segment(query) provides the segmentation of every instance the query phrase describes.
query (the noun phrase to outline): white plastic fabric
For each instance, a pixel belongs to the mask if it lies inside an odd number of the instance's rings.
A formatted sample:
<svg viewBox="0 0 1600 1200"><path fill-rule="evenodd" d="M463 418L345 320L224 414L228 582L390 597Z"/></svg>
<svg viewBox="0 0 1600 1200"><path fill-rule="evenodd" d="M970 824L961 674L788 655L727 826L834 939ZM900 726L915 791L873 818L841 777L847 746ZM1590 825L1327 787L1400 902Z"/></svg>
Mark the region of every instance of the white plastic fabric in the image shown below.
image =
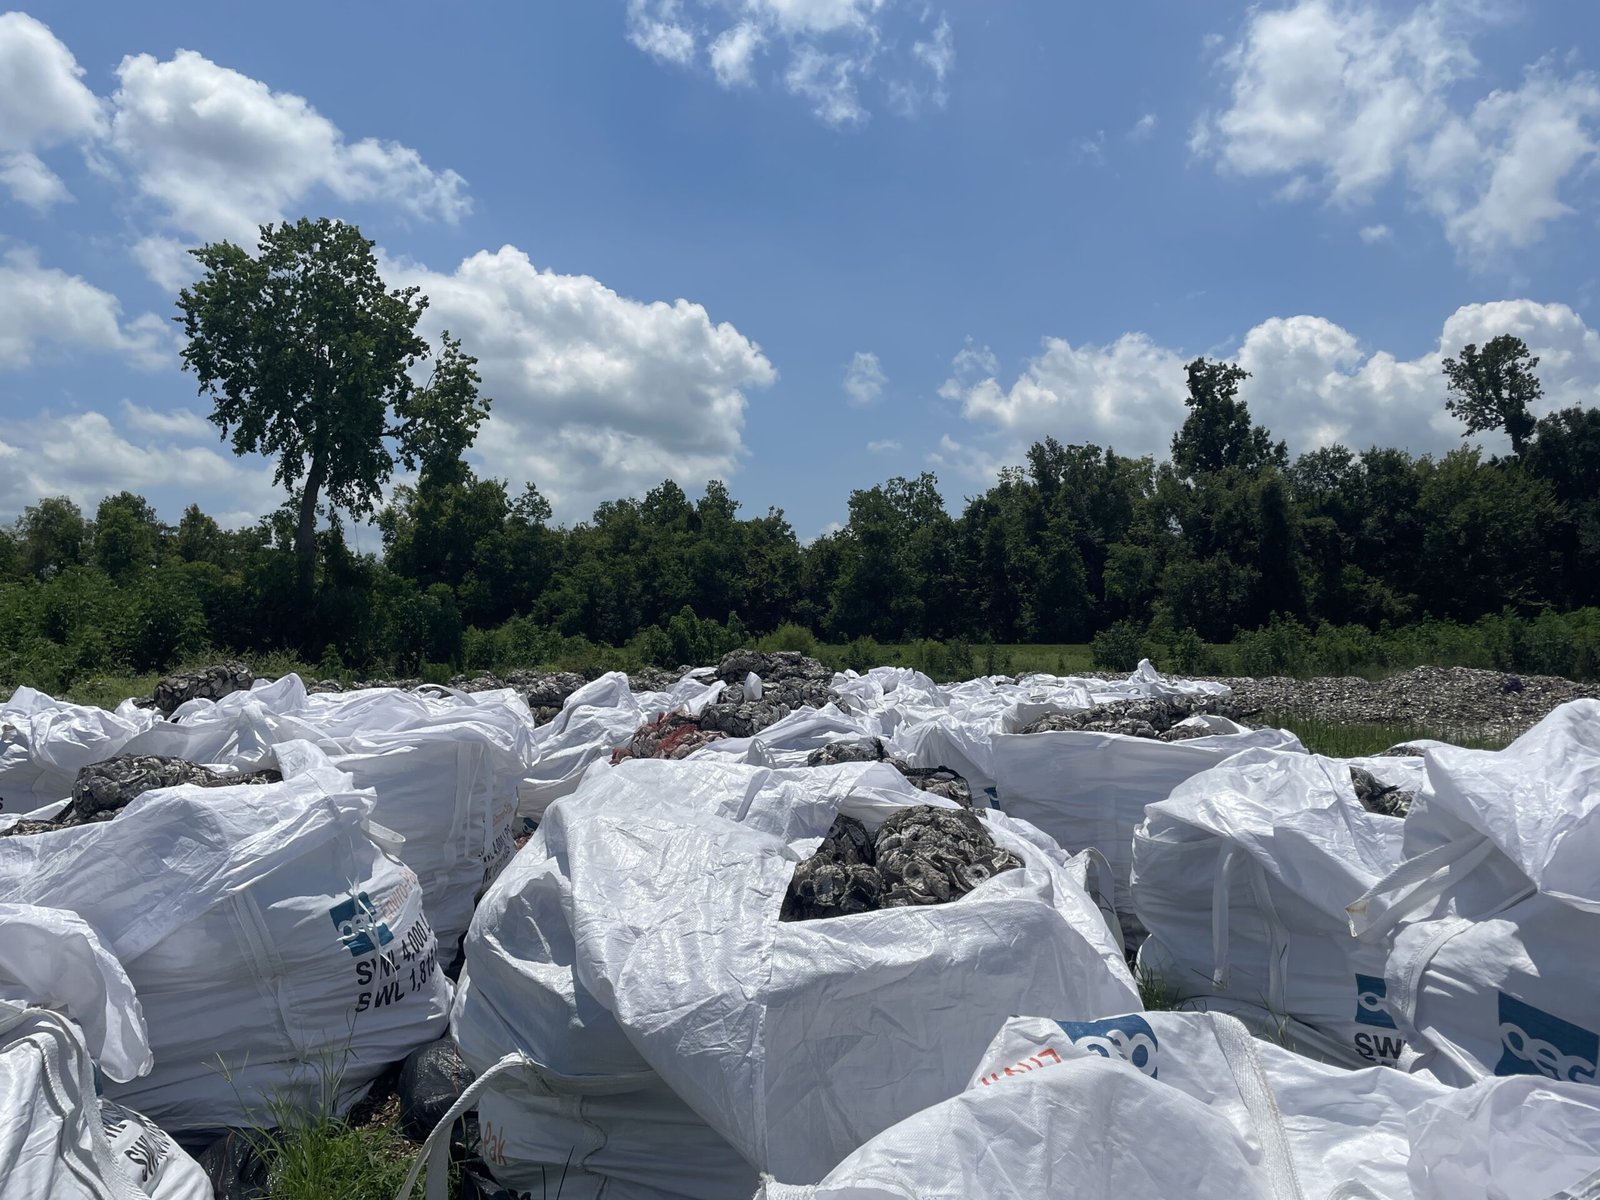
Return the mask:
<svg viewBox="0 0 1600 1200"><path fill-rule="evenodd" d="M450 996L414 874L374 844L367 824L373 800L305 743L292 743L275 751L290 778L278 785L169 789L149 792L131 802L115 821L0 841L0 901L71 910L83 919L124 966L142 1004L154 1064L148 1075L108 1086L107 1094L173 1129L261 1124L274 1100L314 1109L327 1097L339 1109L353 1101L385 1065L443 1034Z"/></svg>
<svg viewBox="0 0 1600 1200"><path fill-rule="evenodd" d="M75 913L24 905L0 904L0 1196L31 1200L87 1196L171 1200L211 1200L211 1187L201 1169L149 1120L95 1096L94 1061L98 1059L109 1077L127 1080L150 1065L144 1020L131 981L91 928Z"/></svg>
<svg viewBox="0 0 1600 1200"><path fill-rule="evenodd" d="M1351 1067L1398 1063L1406 1047L1383 1002L1386 947L1358 941L1350 934L1345 907L1401 861L1402 820L1366 812L1355 796L1347 760L1260 749L1244 752L1178 786L1167 800L1151 805L1134 836L1132 894L1140 922L1150 933L1139 952L1139 965L1180 1004L1228 1010L1256 1029L1306 1053ZM1413 757L1354 760L1386 783L1411 790L1421 783L1422 761Z"/></svg>
<svg viewBox="0 0 1600 1200"><path fill-rule="evenodd" d="M1351 926L1365 941L1390 947L1385 972L1388 1007L1420 1056L1415 1066L1459 1086L1489 1075L1526 1075L1593 1084L1600 1066L1600 992L1594 987L1594 947L1600 936L1600 871L1593 856L1600 848L1600 701L1580 700L1563 705L1501 752L1431 746L1425 755L1427 786L1406 822L1407 860L1350 906Z"/></svg>
<svg viewBox="0 0 1600 1200"><path fill-rule="evenodd" d="M148 1071L153 1064L142 1007L123 967L104 945L97 933L79 914L62 909L15 903L0 903L0 1001L37 1005L69 1016L84 1032L88 1047L108 1078L125 1083Z"/></svg>
<svg viewBox="0 0 1600 1200"><path fill-rule="evenodd" d="M865 742L878 735L859 718L829 704L819 709L803 706L748 738L726 738L708 743L695 753L698 759L725 758L771 767L803 767L814 750L839 742Z"/></svg>
<svg viewBox="0 0 1600 1200"><path fill-rule="evenodd" d="M614 671L588 683L570 695L562 709L553 720L535 731L540 757L518 789L518 815L537 822L552 802L576 790L587 769L596 762L608 760L611 750L626 741L648 718L628 685L627 675Z"/></svg>
<svg viewBox="0 0 1600 1200"><path fill-rule="evenodd" d="M136 707L127 699L113 713L97 707L62 702L28 687L19 687L0 709L0 816L28 815L68 797L79 768L118 753L124 744L154 723L159 714Z"/></svg>
<svg viewBox="0 0 1600 1200"><path fill-rule="evenodd" d="M1143 936L1129 889L1134 828L1144 819L1147 806L1166 799L1181 783L1247 749L1269 749L1305 752L1297 737L1283 730L1263 729L1243 733L1209 736L1171 743L1110 733L1072 731L994 735L990 741L998 804L1005 812L1035 825L1072 852L1091 847L1105 856L1118 880L1117 907L1132 946Z"/></svg>
<svg viewBox="0 0 1600 1200"><path fill-rule="evenodd" d="M65 1018L46 1009L0 1000L0 1197L33 1200L211 1200L212 1189L203 1171L159 1128L133 1112L96 1098L93 1061L77 1028Z"/></svg>
<svg viewBox="0 0 1600 1200"><path fill-rule="evenodd" d="M512 1053L522 1060L485 1090L479 1108L487 1161L502 1184L534 1190L571 1160L564 1197L748 1197L760 1168L795 1181L817 1180L844 1154L894 1122L959 1090L1008 1013L1042 1006L1087 1017L1136 1004L1136 989L1106 923L1052 842L997 813L989 830L1026 865L992 878L957 902L794 924L776 919L796 863L811 853L839 811L874 827L902 806L948 803L917 791L882 763L778 771L716 759L624 762L550 808L538 832L484 898L471 931L452 1027L465 1061L480 1072Z"/></svg>
<svg viewBox="0 0 1600 1200"><path fill-rule="evenodd" d="M993 806L998 796L994 774L994 756L990 731L966 718L947 713L911 725L897 732L891 743L891 749L916 767L946 767L962 775L972 788L975 799L984 794L986 806Z"/></svg>
<svg viewBox="0 0 1600 1200"><path fill-rule="evenodd" d="M519 784L537 760L532 715L520 697L509 691L458 694L410 712L417 698L393 691L382 700L390 712L357 728L313 713L306 717L272 717L267 723L270 741L312 737L326 751L334 768L348 772L357 788L373 790L375 821L405 839L394 852L419 878L428 918L445 953L451 959L470 922L477 899L515 851L513 826Z"/></svg>
<svg viewBox="0 0 1600 1200"><path fill-rule="evenodd" d="M847 1158L818 1187L763 1186L759 1200L1026 1200L1059 1196L1082 1200L1161 1200L1192 1195L1247 1200L1439 1200L1488 1195L1500 1200L1551 1200L1593 1175L1600 1127L1600 1097L1574 1086L1493 1080L1464 1093L1383 1067L1343 1072L1250 1037L1242 1025L1223 1014L1133 1013L1098 1022L1011 1021L997 1037L970 1089L897 1125ZM1470 1149L1465 1140L1481 1130L1488 1136Z"/></svg>
<svg viewBox="0 0 1600 1200"><path fill-rule="evenodd" d="M301 739L319 746L336 769L349 773L356 788L374 791L374 820L404 838L394 851L421 882L428 919L450 958L469 924L476 898L514 852L513 822L519 784L538 758L533 717L522 698L509 689L472 693L435 689L435 696L389 688L308 695L298 677L290 677L215 701L193 700L175 712L175 722L163 722L132 740L123 752L164 754L238 770L272 764L272 746Z"/></svg>

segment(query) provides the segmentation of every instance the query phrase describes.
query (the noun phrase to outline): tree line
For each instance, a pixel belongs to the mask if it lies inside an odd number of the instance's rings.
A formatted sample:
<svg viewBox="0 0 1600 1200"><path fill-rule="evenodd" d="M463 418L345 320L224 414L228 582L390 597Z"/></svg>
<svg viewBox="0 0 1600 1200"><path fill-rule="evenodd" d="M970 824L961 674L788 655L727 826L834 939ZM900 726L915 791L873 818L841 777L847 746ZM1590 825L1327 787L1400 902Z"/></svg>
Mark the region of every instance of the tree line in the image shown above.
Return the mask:
<svg viewBox="0 0 1600 1200"><path fill-rule="evenodd" d="M558 526L535 484L479 477L463 458L492 402L480 394L474 358L446 333L435 350L414 332L427 298L382 286L370 244L351 225L304 221L264 229L256 255L225 242L195 251L205 274L178 299L187 364L235 450L273 456L286 504L251 527L227 531L194 503L171 526L142 497L126 492L104 499L91 516L63 497L43 498L0 534L0 676L23 683L115 668L152 671L203 651L292 651L309 662L366 674L550 660L572 645L623 646L670 667L718 643L797 625L828 641L1064 643L1157 637L1166 647L1228 642L1251 630L1294 626L1387 630L1508 613L1526 620L1600 605L1600 410L1574 406L1537 419L1538 359L1508 334L1445 361L1439 397L1474 432L1504 430L1512 451L1490 457L1471 444L1438 456L1381 447L1324 447L1292 458L1237 395L1244 370L1202 357L1187 365L1186 415L1163 461L1049 436L952 515L929 472L851 492L845 528L802 544L781 509L747 515L720 480L693 498L675 482L599 505L587 521ZM346 519L374 517L383 550L359 554L348 544ZM380 506L383 487L398 464L418 473Z"/></svg>

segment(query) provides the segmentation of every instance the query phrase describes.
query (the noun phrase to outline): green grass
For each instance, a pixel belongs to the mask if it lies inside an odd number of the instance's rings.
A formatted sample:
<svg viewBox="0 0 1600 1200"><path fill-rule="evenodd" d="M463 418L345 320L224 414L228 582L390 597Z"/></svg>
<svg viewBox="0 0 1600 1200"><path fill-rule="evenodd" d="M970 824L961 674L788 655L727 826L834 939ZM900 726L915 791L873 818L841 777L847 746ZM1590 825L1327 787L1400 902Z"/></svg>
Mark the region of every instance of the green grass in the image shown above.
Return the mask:
<svg viewBox="0 0 1600 1200"><path fill-rule="evenodd" d="M1142 1008L1147 1011L1180 1011L1182 1003L1180 990L1142 964L1134 963L1133 970Z"/></svg>
<svg viewBox="0 0 1600 1200"><path fill-rule="evenodd" d="M274 1200L324 1200L333 1196L346 1200L393 1200L404 1181L417 1148L388 1123L356 1127L332 1118L309 1120L287 1129L256 1134L259 1148L269 1164L270 1194Z"/></svg>
<svg viewBox="0 0 1600 1200"><path fill-rule="evenodd" d="M1074 675L1094 670L1089 643L1075 644L1020 644L994 647L996 654L1010 659L1013 674L1044 673L1059 675ZM980 646L974 648L980 656L988 647Z"/></svg>
<svg viewBox="0 0 1600 1200"><path fill-rule="evenodd" d="M1437 740L1472 749L1501 749L1512 739L1508 736L1486 737L1478 730L1424 727L1416 724L1388 723L1342 724L1309 714L1281 713L1264 715L1261 723L1293 732L1311 752L1337 758L1370 756L1392 747L1420 740Z"/></svg>
<svg viewBox="0 0 1600 1200"><path fill-rule="evenodd" d="M292 672L309 681L325 677L316 667L287 654L277 652L262 655L245 655L209 654L186 659L170 671L139 674L121 674L111 673L84 677L62 691L59 697L77 703L113 709L124 699L149 695L159 679L168 674L200 669L237 656L246 662L259 677L276 678ZM0 686L0 696L9 695L8 687Z"/></svg>

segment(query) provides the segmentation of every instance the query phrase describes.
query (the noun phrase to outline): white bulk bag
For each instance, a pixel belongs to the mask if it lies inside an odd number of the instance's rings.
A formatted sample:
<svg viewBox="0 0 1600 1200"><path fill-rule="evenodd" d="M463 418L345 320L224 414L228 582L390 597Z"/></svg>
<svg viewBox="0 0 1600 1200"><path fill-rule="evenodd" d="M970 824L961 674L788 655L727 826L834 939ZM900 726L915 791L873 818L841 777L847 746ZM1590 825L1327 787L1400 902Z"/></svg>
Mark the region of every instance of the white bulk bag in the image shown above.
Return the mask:
<svg viewBox="0 0 1600 1200"><path fill-rule="evenodd" d="M155 1065L148 1075L108 1087L108 1094L174 1129L260 1124L275 1100L307 1108L351 1104L386 1065L442 1034L450 997L414 874L374 844L367 825L372 799L327 765L302 769L295 756L316 760L314 747L291 743L275 752L291 777L279 785L160 789L135 798L114 821L0 840L0 900L69 909L81 915L126 968L142 1003Z"/></svg>
<svg viewBox="0 0 1600 1200"><path fill-rule="evenodd" d="M1041 1005L1087 1017L1136 1004L1136 990L1106 923L1051 842L999 814L988 822L993 837L1026 865L996 876L954 903L788 924L777 919L795 864L811 853L839 811L876 825L907 805L950 803L914 790L891 768L878 763L777 771L714 759L628 761L549 809L539 831L485 896L473 925L452 1027L466 1062L482 1073L511 1056L480 1099L486 1158L502 1184L525 1190L557 1175L572 1155L565 1194L577 1197L747 1197L758 1167L801 1182L818 1178L845 1153L895 1121L958 1090L1007 1014Z"/></svg>
<svg viewBox="0 0 1600 1200"><path fill-rule="evenodd" d="M63 909L16 903L0 903L0 1000L45 1007L69 1016L82 1028L92 1054L110 1079L126 1082L149 1070L153 1063L142 1009L128 974L81 915Z"/></svg>
<svg viewBox="0 0 1600 1200"><path fill-rule="evenodd" d="M131 981L91 928L75 913L28 905L0 904L0 1196L44 1200L71 1197L210 1200L212 1189L202 1170L157 1127L136 1113L96 1098L93 1072L96 1058L109 1078L128 1080L151 1064L144 1021Z"/></svg>
<svg viewBox="0 0 1600 1200"><path fill-rule="evenodd" d="M994 775L993 751L990 730L963 717L947 713L899 728L890 743L890 749L915 767L946 767L962 775L972 789L975 801L982 795L987 806L993 806L998 796Z"/></svg>
<svg viewBox="0 0 1600 1200"><path fill-rule="evenodd" d="M155 722L158 714L135 707L131 700L124 701L113 713L97 707L62 702L28 687L19 687L0 709L0 816L29 815L69 796L78 769L118 753L126 742Z"/></svg>
<svg viewBox="0 0 1600 1200"><path fill-rule="evenodd" d="M1139 950L1139 966L1179 1003L1229 1011L1257 1030L1311 1055L1352 1067L1397 1063L1405 1045L1383 1003L1385 947L1358 941L1350 934L1345 906L1392 870L1401 860L1402 820L1367 812L1357 799L1350 778L1350 760L1258 749L1241 753L1179 785L1168 799L1151 805L1133 838L1132 896L1138 919L1150 935ZM1357 760L1386 783L1412 790L1421 782L1422 762L1412 757Z"/></svg>
<svg viewBox="0 0 1600 1200"><path fill-rule="evenodd" d="M1425 755L1427 785L1405 823L1407 848L1418 852L1350 906L1352 928L1365 940L1389 948L1385 973L1388 1007L1420 1055L1416 1066L1458 1086L1489 1075L1540 1075L1552 1079L1595 1084L1600 1066L1600 993L1594 985L1594 949L1600 930L1600 700L1579 700L1563 705L1501 752L1430 746Z"/></svg>
<svg viewBox="0 0 1600 1200"><path fill-rule="evenodd" d="M646 714L629 688L628 676L619 672L610 672L574 691L553 720L535 731L540 757L519 787L518 815L533 822L541 819L546 808L556 800L575 791L588 768L597 761L608 760L613 749L627 740L646 720L653 719L655 712Z"/></svg>
<svg viewBox="0 0 1600 1200"><path fill-rule="evenodd" d="M759 1200L1018 1200L1070 1195L1075 1200L1162 1200L1192 1194L1255 1200L1441 1200L1483 1195L1508 1200L1549 1200L1586 1180L1595 1170L1600 1106L1579 1088L1561 1084L1499 1097L1495 1090L1521 1081L1489 1081L1467 1094L1383 1067L1346 1072L1251 1038L1241 1024L1223 1014L1134 1013L1097 1022L1011 1021L997 1037L970 1090L901 1123L848 1157L817 1187L764 1186ZM1491 1139L1495 1154L1468 1155L1442 1179L1427 1172L1450 1145L1460 1145L1461 1113L1499 1112L1507 1126Z"/></svg>
<svg viewBox="0 0 1600 1200"><path fill-rule="evenodd" d="M1243 733L1209 736L1171 743L1111 733L1071 731L993 735L990 742L998 804L1005 812L1035 825L1072 852L1092 847L1105 856L1118 880L1117 907L1132 946L1143 936L1127 888L1131 870L1133 832L1150 804L1164 800L1179 784L1243 751L1260 748L1305 752L1299 740L1285 730L1262 729Z"/></svg>
<svg viewBox="0 0 1600 1200"><path fill-rule="evenodd" d="M759 765L777 767L804 767L813 751L838 742L866 742L877 736L859 716L841 711L831 703L819 709L807 706L796 710L750 737L721 739L708 743L694 753L701 758L724 757Z"/></svg>
<svg viewBox="0 0 1600 1200"><path fill-rule="evenodd" d="M469 924L475 900L513 853L517 786L537 756L532 715L520 697L510 690L425 696L390 688L331 695L330 704L313 704L300 687L236 693L218 702L190 703L181 723L163 723L131 741L126 753L160 753L236 771L273 765L272 746L289 741L308 741L319 747L336 769L349 773L356 788L374 791L374 820L405 839L393 849L421 882L428 917L449 962Z"/></svg>
<svg viewBox="0 0 1600 1200"><path fill-rule="evenodd" d="M0 1196L45 1200L211 1200L212 1188L202 1169L159 1128L133 1112L95 1096L94 1064L79 1030L65 1018L46 1009L0 1000Z"/></svg>
<svg viewBox="0 0 1600 1200"><path fill-rule="evenodd" d="M428 918L449 963L454 958L479 896L512 856L518 784L538 756L531 743L532 717L519 697L508 693L480 693L460 703L415 714L365 732L328 733L318 722L300 717L265 717L258 737L272 744L297 739L313 740L327 754L332 767L349 774L356 788L373 791L373 820L403 838L393 853L419 877Z"/></svg>

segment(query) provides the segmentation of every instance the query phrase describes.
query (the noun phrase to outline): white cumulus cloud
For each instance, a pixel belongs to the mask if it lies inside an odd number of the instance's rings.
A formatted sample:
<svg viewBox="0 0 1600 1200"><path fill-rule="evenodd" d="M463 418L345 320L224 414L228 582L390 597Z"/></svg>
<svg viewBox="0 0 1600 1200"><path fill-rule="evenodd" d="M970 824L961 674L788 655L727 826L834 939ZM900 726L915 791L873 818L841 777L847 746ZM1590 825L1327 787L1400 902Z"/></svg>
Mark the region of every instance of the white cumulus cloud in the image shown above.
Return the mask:
<svg viewBox="0 0 1600 1200"><path fill-rule="evenodd" d="M62 416L45 414L7 426L0 455L7 468L0 472L0 511L15 512L47 495L67 495L85 509L92 509L102 497L127 489L151 497L175 488L183 494L178 503L196 500L226 524L244 524L282 503L282 492L272 484L272 468L258 459L240 459L226 449L178 444L158 436L136 440L117 427L105 413L91 411Z"/></svg>
<svg viewBox="0 0 1600 1200"><path fill-rule="evenodd" d="M0 13L0 182L17 200L41 211L70 197L66 186L34 152L66 143L89 141L103 130L102 103L82 81L83 70L69 49L42 23L23 12Z"/></svg>
<svg viewBox="0 0 1600 1200"><path fill-rule="evenodd" d="M778 374L757 345L728 323L714 323L703 307L686 300L643 302L621 296L591 277L540 270L516 247L474 254L449 273L394 263L384 273L396 283L420 285L431 301L426 317L431 332L448 327L480 361L483 390L495 402L473 452L490 473L518 482L532 479L564 518L584 518L599 500L639 493L669 476L689 485L734 473L745 453L742 436L748 389L767 387Z"/></svg>
<svg viewBox="0 0 1600 1200"><path fill-rule="evenodd" d="M220 439L221 431L202 414L191 409L177 408L162 411L139 405L124 399L121 405L123 418L129 427L142 433L161 435L185 441L215 441Z"/></svg>
<svg viewBox="0 0 1600 1200"><path fill-rule="evenodd" d="M0 369L27 367L35 361L41 349L100 352L121 355L139 369L155 369L173 363L173 341L166 323L152 313L125 322L118 298L77 276L40 264L34 250L18 248L0 256Z"/></svg>
<svg viewBox="0 0 1600 1200"><path fill-rule="evenodd" d="M1359 237L1365 243L1370 245L1392 240L1392 231L1387 224L1376 224L1363 227L1359 230Z"/></svg>
<svg viewBox="0 0 1600 1200"><path fill-rule="evenodd" d="M856 352L845 373L843 387L852 404L863 406L871 404L881 397L887 378L875 353L869 352Z"/></svg>
<svg viewBox="0 0 1600 1200"><path fill-rule="evenodd" d="M1436 346L1410 359L1363 345L1355 335L1327 318L1305 315L1264 320L1247 332L1234 359L1252 375L1239 388L1254 420L1288 442L1292 454L1339 442L1359 450L1375 444L1437 454L1461 444L1462 424L1446 412L1442 362L1469 342L1480 345L1505 332L1522 338L1541 360L1538 371L1545 393L1535 416L1573 405L1600 406L1600 334L1567 305L1516 299L1460 307L1444 321ZM1020 462L1028 445L1047 436L1114 447L1119 453L1165 458L1185 414L1185 365L1195 354L1159 345L1142 333L1129 333L1106 345L1079 345L1051 337L1008 385L993 375L974 376L967 361L965 377L953 376L941 394L958 401L976 436L944 448L944 457L970 477L992 477L994 466ZM1493 451L1505 449L1493 436L1483 438Z"/></svg>
<svg viewBox="0 0 1600 1200"><path fill-rule="evenodd" d="M708 52L713 72L719 84L726 88L753 85L753 59L765 42L765 38L758 26L750 22L740 22L718 35L711 44Z"/></svg>
<svg viewBox="0 0 1600 1200"><path fill-rule="evenodd" d="M471 208L464 181L455 171L430 168L414 148L372 138L351 141L304 99L217 64L195 52L182 50L163 62L146 53L124 58L117 70L120 85L114 95L107 143L128 173L137 192L153 206L165 231L142 240L136 255L159 282L172 283L177 240L229 238L252 246L258 225L276 221L314 201L381 202L418 218L455 223Z"/></svg>
<svg viewBox="0 0 1600 1200"><path fill-rule="evenodd" d="M696 34L682 20L680 0L630 0L628 8L628 39L640 50L662 61L678 65L686 65L693 60L696 49Z"/></svg>
<svg viewBox="0 0 1600 1200"><path fill-rule="evenodd" d="M869 441L866 446L868 453L879 454L899 452L903 448L901 441L890 439Z"/></svg>
<svg viewBox="0 0 1600 1200"><path fill-rule="evenodd" d="M1368 0L1297 0L1293 4L1252 9L1238 40L1224 48L1218 61L1229 83L1226 107L1200 117L1190 144L1196 154L1240 175L1288 178L1277 195L1292 200L1319 196L1349 209L1369 204L1384 186L1400 180L1414 205L1437 216L1451 244L1465 257L1478 262L1533 243L1573 208L1563 193L1595 159L1600 83L1592 73L1563 74L1551 61L1534 63L1515 87L1487 89L1471 42L1507 12L1483 0L1431 0L1401 13Z"/></svg>

